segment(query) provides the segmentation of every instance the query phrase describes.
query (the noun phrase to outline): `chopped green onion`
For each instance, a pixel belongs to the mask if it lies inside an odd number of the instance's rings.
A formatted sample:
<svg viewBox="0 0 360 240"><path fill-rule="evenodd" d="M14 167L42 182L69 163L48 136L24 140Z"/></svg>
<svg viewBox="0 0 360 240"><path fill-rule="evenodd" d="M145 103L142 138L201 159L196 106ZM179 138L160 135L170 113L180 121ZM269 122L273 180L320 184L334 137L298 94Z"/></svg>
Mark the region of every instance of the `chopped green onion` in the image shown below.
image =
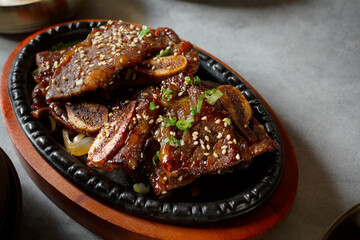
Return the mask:
<svg viewBox="0 0 360 240"><path fill-rule="evenodd" d="M170 119L167 117L163 117L164 122L166 123L166 127L172 126L176 125L177 119L176 117L171 117Z"/></svg>
<svg viewBox="0 0 360 240"><path fill-rule="evenodd" d="M169 140L170 145L175 146L177 147L179 144L179 140L178 140L172 136L168 138Z"/></svg>
<svg viewBox="0 0 360 240"><path fill-rule="evenodd" d="M162 97L163 100L166 101L170 101L172 99L172 95L170 95L176 92L172 90L163 90Z"/></svg>
<svg viewBox="0 0 360 240"><path fill-rule="evenodd" d="M188 76L186 76L185 79L184 79L187 85L191 85L192 83L192 81L190 77Z"/></svg>
<svg viewBox="0 0 360 240"><path fill-rule="evenodd" d="M191 124L192 122L190 118L189 118L185 120L181 120L177 121L176 125L180 130L184 130L188 128L191 128ZM192 119L194 118L192 117L191 117Z"/></svg>
<svg viewBox="0 0 360 240"><path fill-rule="evenodd" d="M149 193L150 189L150 186L147 186L143 183L135 183L133 186L134 191L141 194L145 194Z"/></svg>
<svg viewBox="0 0 360 240"><path fill-rule="evenodd" d="M197 111L197 107L193 106L191 106L191 116L193 116L197 114L198 114Z"/></svg>
<svg viewBox="0 0 360 240"><path fill-rule="evenodd" d="M162 146L168 142L169 142L169 138L165 138L167 139L162 140L160 144L160 146Z"/></svg>
<svg viewBox="0 0 360 240"><path fill-rule="evenodd" d="M156 108L155 102L153 101L151 102L150 103L149 109L151 110L155 110Z"/></svg>
<svg viewBox="0 0 360 240"><path fill-rule="evenodd" d="M158 150L153 157L152 160L154 166L158 165L156 163L156 159L157 161L160 157L160 153Z"/></svg>
<svg viewBox="0 0 360 240"><path fill-rule="evenodd" d="M175 147L182 146L185 144L183 139L179 140L172 136L170 137L169 137L163 140L160 144L162 146L168 142L169 142L170 145Z"/></svg>
<svg viewBox="0 0 360 240"><path fill-rule="evenodd" d="M32 73L33 77L34 76L38 75L39 69L38 67L37 69L35 69Z"/></svg>
<svg viewBox="0 0 360 240"><path fill-rule="evenodd" d="M208 91L206 95L206 98L209 104L214 105L217 100L221 98L223 94L220 90L215 89L211 89L213 90Z"/></svg>
<svg viewBox="0 0 360 240"><path fill-rule="evenodd" d="M197 76L195 76L194 81L194 82L198 84L199 83L201 83L201 79Z"/></svg>
<svg viewBox="0 0 360 240"><path fill-rule="evenodd" d="M171 49L164 49L166 50L162 50L156 57L161 57L169 55L171 53Z"/></svg>
<svg viewBox="0 0 360 240"><path fill-rule="evenodd" d="M143 25L142 28L142 30L138 32L138 36L141 38L145 37L149 32L150 34L150 28L148 28L148 27Z"/></svg>
<svg viewBox="0 0 360 240"><path fill-rule="evenodd" d="M221 120L229 125L231 125L231 120L228 118L223 118L225 119Z"/></svg>
<svg viewBox="0 0 360 240"><path fill-rule="evenodd" d="M197 107L197 114L199 114L200 113L203 102L205 95L205 93L202 93L199 97Z"/></svg>

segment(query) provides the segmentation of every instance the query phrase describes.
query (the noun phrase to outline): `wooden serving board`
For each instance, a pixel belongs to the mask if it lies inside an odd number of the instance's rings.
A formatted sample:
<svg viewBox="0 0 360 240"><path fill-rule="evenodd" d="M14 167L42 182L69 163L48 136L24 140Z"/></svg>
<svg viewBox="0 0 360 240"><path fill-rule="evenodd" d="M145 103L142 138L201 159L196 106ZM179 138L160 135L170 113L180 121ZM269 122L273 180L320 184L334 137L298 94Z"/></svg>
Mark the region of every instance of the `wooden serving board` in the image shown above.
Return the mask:
<svg viewBox="0 0 360 240"><path fill-rule="evenodd" d="M110 207L96 200L75 186L54 169L47 161L43 159L24 134L15 116L10 102L8 90L8 75L14 58L25 45L38 34L54 27L52 26L31 35L19 44L11 54L5 64L0 78L0 103L5 124L23 166L29 175L45 195L55 203L61 209L75 220L96 234L106 239L169 239L173 240L194 239L201 240L238 239L261 239L268 235L281 225L289 214L296 195L298 180L298 166L293 146L281 122L267 103L240 75L236 75L247 83L265 104L271 113L278 127L282 138L284 149L284 164L283 175L273 195L260 206L246 214L229 220L198 226L191 227L172 225L149 220L130 215Z"/></svg>

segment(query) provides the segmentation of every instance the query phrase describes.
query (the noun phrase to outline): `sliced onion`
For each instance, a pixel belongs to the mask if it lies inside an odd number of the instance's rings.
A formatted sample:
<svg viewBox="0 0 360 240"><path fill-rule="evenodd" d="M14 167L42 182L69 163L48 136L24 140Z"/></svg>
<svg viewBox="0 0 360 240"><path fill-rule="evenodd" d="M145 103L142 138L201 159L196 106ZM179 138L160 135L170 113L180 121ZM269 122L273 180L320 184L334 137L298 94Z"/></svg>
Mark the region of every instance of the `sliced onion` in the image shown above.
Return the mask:
<svg viewBox="0 0 360 240"><path fill-rule="evenodd" d="M68 131L65 129L62 130L62 131L64 142L64 144L66 148L72 155L77 156L81 156L87 154L94 140L94 138L85 136L84 134L78 134L77 137L76 135L72 141L70 140Z"/></svg>
<svg viewBox="0 0 360 240"><path fill-rule="evenodd" d="M50 116L49 115L49 119L51 124L51 128L50 133L54 131L55 131L56 127L56 122L54 118Z"/></svg>

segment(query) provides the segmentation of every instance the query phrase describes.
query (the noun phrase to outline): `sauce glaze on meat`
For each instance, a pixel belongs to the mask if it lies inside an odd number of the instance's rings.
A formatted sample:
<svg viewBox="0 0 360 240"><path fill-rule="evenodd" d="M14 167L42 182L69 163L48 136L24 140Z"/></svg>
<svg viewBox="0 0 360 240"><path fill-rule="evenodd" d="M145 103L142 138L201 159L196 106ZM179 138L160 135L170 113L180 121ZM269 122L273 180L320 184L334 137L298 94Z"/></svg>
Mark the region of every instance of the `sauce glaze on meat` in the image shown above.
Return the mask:
<svg viewBox="0 0 360 240"><path fill-rule="evenodd" d="M44 115L52 115L55 120L73 133L83 133L96 138L90 148L87 159L89 166L107 170L121 168L135 178L141 177L150 183L157 195L164 194L168 191L188 184L203 175L222 174L237 169L246 169L253 158L267 152L271 152L279 148L279 144L268 136L262 125L254 118L250 105L238 89L229 85L218 85L211 82L195 80L195 75L199 66L199 57L191 43L181 40L172 29L162 28L152 30L120 22L109 21L107 25L93 30L84 41L72 47L53 52L45 51L37 54L38 73L34 77L37 84L33 91L33 115L38 118ZM220 94L213 103L210 99L214 92ZM145 35L140 33L146 29Z"/></svg>

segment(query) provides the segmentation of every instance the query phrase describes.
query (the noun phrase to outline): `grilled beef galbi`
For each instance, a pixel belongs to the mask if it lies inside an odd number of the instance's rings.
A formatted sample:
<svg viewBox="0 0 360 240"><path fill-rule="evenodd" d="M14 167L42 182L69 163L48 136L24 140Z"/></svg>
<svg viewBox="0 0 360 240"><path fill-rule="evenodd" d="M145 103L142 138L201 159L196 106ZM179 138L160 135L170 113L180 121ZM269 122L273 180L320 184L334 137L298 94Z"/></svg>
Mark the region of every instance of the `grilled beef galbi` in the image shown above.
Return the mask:
<svg viewBox="0 0 360 240"><path fill-rule="evenodd" d="M279 148L279 144L268 136L264 128L253 116L251 107L240 91L233 86L204 81L195 76L199 66L199 56L191 43L181 40L172 29L164 28L153 30L120 22L110 21L106 26L93 30L85 40L73 47L53 52L48 51L39 53L37 57L38 71L35 77L37 84L33 92L33 114L36 118L47 113L73 133L82 133L96 137L88 153L87 161L89 166L107 170L121 168L137 179L139 174L151 184L156 195L164 194L168 191L188 184L205 175L220 174L248 167L253 158L267 152L271 152Z"/></svg>

